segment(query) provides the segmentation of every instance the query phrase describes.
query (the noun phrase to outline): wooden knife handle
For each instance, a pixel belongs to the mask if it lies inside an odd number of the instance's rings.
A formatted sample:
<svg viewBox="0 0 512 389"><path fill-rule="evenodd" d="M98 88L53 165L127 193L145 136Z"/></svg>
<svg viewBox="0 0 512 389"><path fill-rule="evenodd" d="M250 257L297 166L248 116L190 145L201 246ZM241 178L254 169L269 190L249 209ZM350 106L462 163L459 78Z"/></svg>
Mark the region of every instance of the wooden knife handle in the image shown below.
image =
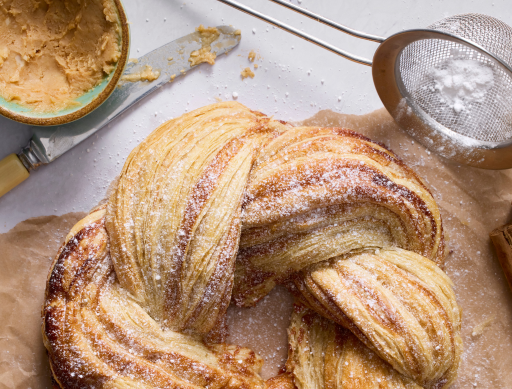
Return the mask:
<svg viewBox="0 0 512 389"><path fill-rule="evenodd" d="M16 154L11 154L6 157L0 161L0 197L1 197L29 177L29 172L22 163L19 158Z"/></svg>
<svg viewBox="0 0 512 389"><path fill-rule="evenodd" d="M498 228L494 230L490 233L490 237L495 247L497 255L509 285L509 286L512 291L512 225L505 225L505 226Z"/></svg>

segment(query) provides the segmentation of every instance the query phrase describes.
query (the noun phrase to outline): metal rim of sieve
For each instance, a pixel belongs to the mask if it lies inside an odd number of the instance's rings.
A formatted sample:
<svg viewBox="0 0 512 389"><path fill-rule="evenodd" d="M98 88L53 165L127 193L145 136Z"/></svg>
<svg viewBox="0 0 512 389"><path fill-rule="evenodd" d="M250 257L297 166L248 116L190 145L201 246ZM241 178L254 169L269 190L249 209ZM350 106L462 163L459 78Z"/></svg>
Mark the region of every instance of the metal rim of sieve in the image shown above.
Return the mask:
<svg viewBox="0 0 512 389"><path fill-rule="evenodd" d="M503 169L512 168L512 138L499 142L478 140L458 133L443 125L431 117L411 96L402 80L400 69L400 56L407 47L415 42L432 39L449 41L466 46L488 57L507 74L512 78L512 68L498 57L476 43L453 34L442 31L427 29L414 29L405 31L392 35L379 45L373 57L372 72L374 83L378 94L385 107L400 127L411 135L422 144L436 153L454 161L476 167L487 169Z"/></svg>

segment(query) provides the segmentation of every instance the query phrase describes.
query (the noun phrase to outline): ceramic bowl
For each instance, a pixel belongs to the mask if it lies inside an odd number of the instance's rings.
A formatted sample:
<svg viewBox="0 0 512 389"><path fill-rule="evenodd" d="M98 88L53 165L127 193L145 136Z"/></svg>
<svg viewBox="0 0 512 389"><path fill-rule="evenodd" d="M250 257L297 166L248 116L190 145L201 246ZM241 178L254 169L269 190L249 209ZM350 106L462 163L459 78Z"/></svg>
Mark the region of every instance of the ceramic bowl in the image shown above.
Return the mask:
<svg viewBox="0 0 512 389"><path fill-rule="evenodd" d="M101 83L89 91L74 100L81 104L72 107L66 108L56 112L38 112L28 107L17 104L15 101L8 101L0 96L0 114L10 119L23 123L32 125L45 126L59 125L71 122L81 118L88 114L101 105L110 95L116 87L124 71L125 66L128 60L130 42L129 27L121 0L113 0L116 6L118 12L121 29L121 56L114 69Z"/></svg>

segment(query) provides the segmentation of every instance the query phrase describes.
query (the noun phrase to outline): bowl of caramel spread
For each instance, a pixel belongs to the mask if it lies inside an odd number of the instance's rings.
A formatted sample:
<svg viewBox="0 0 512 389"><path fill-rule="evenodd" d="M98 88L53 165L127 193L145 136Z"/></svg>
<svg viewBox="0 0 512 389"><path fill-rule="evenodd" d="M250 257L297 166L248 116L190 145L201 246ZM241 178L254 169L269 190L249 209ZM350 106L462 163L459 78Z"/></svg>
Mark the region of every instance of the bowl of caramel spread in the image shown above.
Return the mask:
<svg viewBox="0 0 512 389"><path fill-rule="evenodd" d="M120 0L51 0L43 1L5 0L0 2L0 114L17 121L34 125L55 125L67 123L81 118L99 106L114 90L123 72L127 61L129 48L129 32L127 20Z"/></svg>

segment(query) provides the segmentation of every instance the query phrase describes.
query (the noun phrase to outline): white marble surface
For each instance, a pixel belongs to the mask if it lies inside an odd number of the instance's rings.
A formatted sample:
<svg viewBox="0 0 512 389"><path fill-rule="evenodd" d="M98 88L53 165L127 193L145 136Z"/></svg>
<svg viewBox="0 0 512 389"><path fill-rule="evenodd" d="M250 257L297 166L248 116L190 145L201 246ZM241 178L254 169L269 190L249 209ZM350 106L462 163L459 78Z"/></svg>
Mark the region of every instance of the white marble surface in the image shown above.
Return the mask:
<svg viewBox="0 0 512 389"><path fill-rule="evenodd" d="M0 199L0 232L6 231L22 220L36 216L89 210L103 197L106 187L119 172L128 153L162 121L215 101L215 95L228 101L236 91L239 102L283 120L297 121L311 116L321 109L331 109L339 112L360 114L369 112L382 106L373 86L370 68L350 62L287 33L213 0L124 0L125 8L131 24L131 57L138 57L155 48L190 32L200 24L211 26L230 24L242 30L242 43L227 56L221 56L212 68L205 64L173 83L165 86L110 125L54 162L32 173L29 179ZM509 0L433 0L429 1L409 0L301 0L299 5L356 29L382 36L386 36L404 29L424 27L437 20L456 13L477 12L495 16L512 26L512 8ZM275 17L350 51L370 58L377 44L349 37L265 0L242 0L245 4ZM17 151L27 143L31 135L31 128L0 117L0 158ZM256 61L260 66L254 79L240 80L240 70L249 65L247 54L253 49L262 57Z"/></svg>

